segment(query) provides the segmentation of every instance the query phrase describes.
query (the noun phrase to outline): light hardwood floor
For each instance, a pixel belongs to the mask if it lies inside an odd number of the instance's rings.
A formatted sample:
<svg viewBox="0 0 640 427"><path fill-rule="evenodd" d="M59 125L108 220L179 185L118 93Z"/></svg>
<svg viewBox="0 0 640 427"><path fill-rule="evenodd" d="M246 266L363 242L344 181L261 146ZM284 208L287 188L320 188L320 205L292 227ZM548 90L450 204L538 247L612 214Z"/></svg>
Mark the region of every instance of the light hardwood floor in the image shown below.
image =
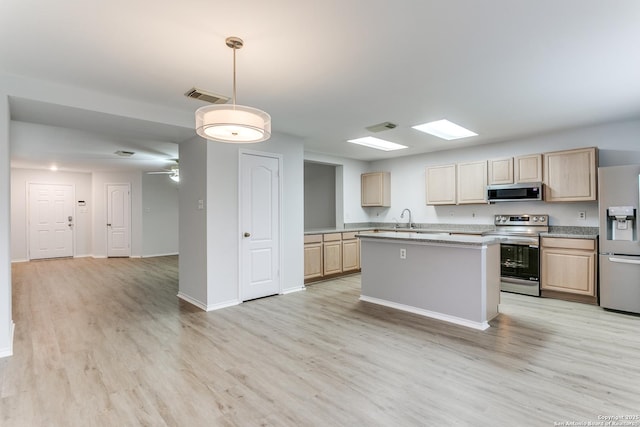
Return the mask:
<svg viewBox="0 0 640 427"><path fill-rule="evenodd" d="M207 314L177 299L177 256L142 259L70 259L22 263L13 265L13 315L16 325L14 356L0 360L0 425L5 426L167 426L442 426L553 426L556 421L598 421L598 416L640 415L640 317L605 311L589 305L503 293L500 314L487 331L477 331L359 301L359 274L311 285L306 291L253 301Z"/></svg>

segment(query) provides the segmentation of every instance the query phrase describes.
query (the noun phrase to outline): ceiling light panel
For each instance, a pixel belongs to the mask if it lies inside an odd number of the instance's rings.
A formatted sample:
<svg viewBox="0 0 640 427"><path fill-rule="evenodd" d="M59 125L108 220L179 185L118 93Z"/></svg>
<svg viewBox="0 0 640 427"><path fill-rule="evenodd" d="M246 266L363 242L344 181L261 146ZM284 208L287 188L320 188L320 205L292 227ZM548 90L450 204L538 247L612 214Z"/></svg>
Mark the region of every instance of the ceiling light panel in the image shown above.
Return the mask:
<svg viewBox="0 0 640 427"><path fill-rule="evenodd" d="M476 133L456 124L445 119L440 120L414 126L412 128L438 137L447 140L451 140L469 137L478 135Z"/></svg>
<svg viewBox="0 0 640 427"><path fill-rule="evenodd" d="M405 149L409 147L403 145L384 140L377 138L368 136L366 137L350 140L348 142L361 145L380 150L385 151L392 151L396 150Z"/></svg>

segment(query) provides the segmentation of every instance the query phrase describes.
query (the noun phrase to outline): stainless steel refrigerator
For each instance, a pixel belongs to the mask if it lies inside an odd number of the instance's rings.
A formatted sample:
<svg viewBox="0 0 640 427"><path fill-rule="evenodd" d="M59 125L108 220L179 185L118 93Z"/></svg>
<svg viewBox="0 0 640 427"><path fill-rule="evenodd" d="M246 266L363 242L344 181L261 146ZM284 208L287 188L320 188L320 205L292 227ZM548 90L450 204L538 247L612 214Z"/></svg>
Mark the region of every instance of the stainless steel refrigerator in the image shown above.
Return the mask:
<svg viewBox="0 0 640 427"><path fill-rule="evenodd" d="M598 169L599 209L599 269L600 305L605 308L636 313L640 313L640 244L638 232L638 228L640 193L640 165L604 167Z"/></svg>

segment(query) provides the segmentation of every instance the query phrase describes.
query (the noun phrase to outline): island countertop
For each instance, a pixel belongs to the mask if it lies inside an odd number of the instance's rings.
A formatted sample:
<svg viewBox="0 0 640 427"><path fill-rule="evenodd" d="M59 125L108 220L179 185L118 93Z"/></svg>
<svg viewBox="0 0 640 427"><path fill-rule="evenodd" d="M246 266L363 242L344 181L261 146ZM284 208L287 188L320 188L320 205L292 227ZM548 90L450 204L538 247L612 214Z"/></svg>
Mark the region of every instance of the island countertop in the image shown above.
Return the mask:
<svg viewBox="0 0 640 427"><path fill-rule="evenodd" d="M447 233L430 233L408 232L378 232L376 233L361 233L356 236L360 238L379 239L405 241L409 241L419 243L429 243L452 244L460 245L483 246L500 243L500 238L496 236L461 235L459 234L451 235Z"/></svg>

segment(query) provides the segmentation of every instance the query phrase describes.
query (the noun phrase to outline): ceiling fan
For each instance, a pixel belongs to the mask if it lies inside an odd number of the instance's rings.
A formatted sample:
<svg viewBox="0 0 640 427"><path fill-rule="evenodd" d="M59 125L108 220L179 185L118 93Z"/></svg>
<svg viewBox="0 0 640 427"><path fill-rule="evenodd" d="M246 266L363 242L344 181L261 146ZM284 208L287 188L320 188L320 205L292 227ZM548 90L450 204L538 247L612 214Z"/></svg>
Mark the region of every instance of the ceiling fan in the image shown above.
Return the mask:
<svg viewBox="0 0 640 427"><path fill-rule="evenodd" d="M179 172L178 159L172 159L176 164L172 166L171 167L170 169L166 169L162 171L155 171L147 172L147 174L168 174L170 179L171 179L176 182L180 182Z"/></svg>

